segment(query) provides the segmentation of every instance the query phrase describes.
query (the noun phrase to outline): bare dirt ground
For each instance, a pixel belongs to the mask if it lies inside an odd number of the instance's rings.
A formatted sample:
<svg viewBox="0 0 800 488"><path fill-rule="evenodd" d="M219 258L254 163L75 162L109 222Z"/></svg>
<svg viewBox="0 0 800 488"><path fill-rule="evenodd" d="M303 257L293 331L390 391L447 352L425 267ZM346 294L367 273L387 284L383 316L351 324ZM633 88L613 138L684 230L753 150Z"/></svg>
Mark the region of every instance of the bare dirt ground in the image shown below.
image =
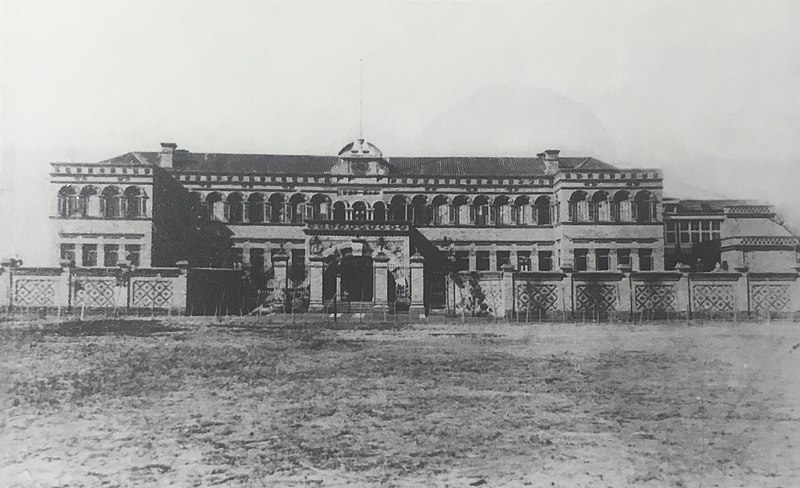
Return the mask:
<svg viewBox="0 0 800 488"><path fill-rule="evenodd" d="M166 322L0 325L0 486L147 486L503 486L574 487L670 486L675 487L800 487L800 326L790 324L636 325L421 325L392 330L387 326L345 330L267 325L254 319L223 324L187 319Z"/></svg>

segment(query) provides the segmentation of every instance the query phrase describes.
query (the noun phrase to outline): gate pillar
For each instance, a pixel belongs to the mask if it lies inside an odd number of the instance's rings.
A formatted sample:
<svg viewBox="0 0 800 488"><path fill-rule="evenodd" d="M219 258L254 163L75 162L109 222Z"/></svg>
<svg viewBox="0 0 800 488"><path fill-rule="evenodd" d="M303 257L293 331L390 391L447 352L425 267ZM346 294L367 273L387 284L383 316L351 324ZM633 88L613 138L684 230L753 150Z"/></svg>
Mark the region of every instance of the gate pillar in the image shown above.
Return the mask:
<svg viewBox="0 0 800 488"><path fill-rule="evenodd" d="M420 253L415 253L410 259L411 289L411 301L409 311L411 313L424 313L424 258Z"/></svg>
<svg viewBox="0 0 800 488"><path fill-rule="evenodd" d="M388 309L388 265L389 257L382 251L373 257L374 273L374 309L381 311Z"/></svg>

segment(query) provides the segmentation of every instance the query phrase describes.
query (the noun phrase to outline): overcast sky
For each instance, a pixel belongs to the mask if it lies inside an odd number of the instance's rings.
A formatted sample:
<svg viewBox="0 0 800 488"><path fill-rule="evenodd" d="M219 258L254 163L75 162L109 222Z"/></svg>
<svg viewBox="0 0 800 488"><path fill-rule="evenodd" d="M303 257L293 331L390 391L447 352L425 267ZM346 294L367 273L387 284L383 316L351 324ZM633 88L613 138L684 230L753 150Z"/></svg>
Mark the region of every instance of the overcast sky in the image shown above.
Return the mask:
<svg viewBox="0 0 800 488"><path fill-rule="evenodd" d="M359 131L359 59L364 58L364 132L387 156L463 154L533 155L547 148L560 148L565 155L590 155L622 167L663 167L667 193L676 196L755 198L779 204L796 222L800 197L800 2L577 2L414 2L98 1L48 2L0 0L0 191L0 257L18 253L29 265L41 262L48 251L48 163L54 161L96 161L134 150L158 150L160 141L173 141L191 151L222 152L334 154Z"/></svg>

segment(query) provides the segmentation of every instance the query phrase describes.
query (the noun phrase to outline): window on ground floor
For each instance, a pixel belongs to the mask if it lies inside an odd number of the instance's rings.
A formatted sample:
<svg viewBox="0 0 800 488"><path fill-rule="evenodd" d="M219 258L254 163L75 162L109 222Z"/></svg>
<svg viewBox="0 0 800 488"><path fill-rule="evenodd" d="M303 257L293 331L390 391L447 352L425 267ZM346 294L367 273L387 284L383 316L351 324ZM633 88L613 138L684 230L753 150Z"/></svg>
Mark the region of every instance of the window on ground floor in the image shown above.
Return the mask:
<svg viewBox="0 0 800 488"><path fill-rule="evenodd" d="M97 265L97 244L83 244L82 249L82 267L93 267Z"/></svg>
<svg viewBox="0 0 800 488"><path fill-rule="evenodd" d="M596 249L596 269L599 271L606 271L610 270L610 264L609 249Z"/></svg>
<svg viewBox="0 0 800 488"><path fill-rule="evenodd" d="M126 259L131 265L135 266L139 266L140 262L141 245L126 245L125 248L126 255Z"/></svg>
<svg viewBox="0 0 800 488"><path fill-rule="evenodd" d="M652 249L639 249L639 269L643 271L649 271L653 270L653 262Z"/></svg>
<svg viewBox="0 0 800 488"><path fill-rule="evenodd" d="M454 271L469 271L469 251L456 251L455 254Z"/></svg>
<svg viewBox="0 0 800 488"><path fill-rule="evenodd" d="M60 260L64 261L68 261L71 265L75 265L75 254L76 248L75 244L60 244Z"/></svg>
<svg viewBox="0 0 800 488"><path fill-rule="evenodd" d="M481 271L486 271L490 270L490 251L476 251L476 270Z"/></svg>
<svg viewBox="0 0 800 488"><path fill-rule="evenodd" d="M539 271L553 271L553 255L552 251L539 251L538 254L539 267Z"/></svg>
<svg viewBox="0 0 800 488"><path fill-rule="evenodd" d="M517 254L518 267L520 271L531 271L531 251L518 251Z"/></svg>
<svg viewBox="0 0 800 488"><path fill-rule="evenodd" d="M575 271L588 271L588 250L584 249L574 249L575 259Z"/></svg>
<svg viewBox="0 0 800 488"><path fill-rule="evenodd" d="M626 266L631 267L631 249L619 249L617 251L618 265L622 266Z"/></svg>
<svg viewBox="0 0 800 488"><path fill-rule="evenodd" d="M118 265L119 259L119 245L115 244L105 244L103 250L103 265L106 267L114 267Z"/></svg>
<svg viewBox="0 0 800 488"><path fill-rule="evenodd" d="M497 251L496 256L496 261L497 270L500 271L502 270L502 266L510 264L510 251Z"/></svg>

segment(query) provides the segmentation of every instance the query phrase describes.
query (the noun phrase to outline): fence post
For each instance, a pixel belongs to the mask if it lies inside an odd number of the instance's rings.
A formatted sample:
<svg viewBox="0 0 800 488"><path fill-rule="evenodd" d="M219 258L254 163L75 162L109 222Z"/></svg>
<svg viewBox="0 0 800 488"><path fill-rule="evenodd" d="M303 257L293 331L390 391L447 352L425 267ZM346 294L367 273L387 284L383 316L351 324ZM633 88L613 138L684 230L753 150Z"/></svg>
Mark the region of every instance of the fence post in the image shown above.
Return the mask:
<svg viewBox="0 0 800 488"><path fill-rule="evenodd" d="M501 267L503 279L503 287L502 285L503 292L504 314L505 318L513 318L515 305L514 294L515 293L513 276L514 268L511 264L506 264Z"/></svg>
<svg viewBox="0 0 800 488"><path fill-rule="evenodd" d="M619 283L619 297L618 310L623 317L631 317L635 311L634 302L634 298L635 286L633 282L633 276L631 270L631 266L628 264L622 264L618 266L619 273L622 273L622 277Z"/></svg>
<svg viewBox="0 0 800 488"><path fill-rule="evenodd" d="M735 267L735 270L740 273L740 275L735 286L735 308L734 312L738 318L745 312L748 321L751 315L750 283L749 270L749 266Z"/></svg>

